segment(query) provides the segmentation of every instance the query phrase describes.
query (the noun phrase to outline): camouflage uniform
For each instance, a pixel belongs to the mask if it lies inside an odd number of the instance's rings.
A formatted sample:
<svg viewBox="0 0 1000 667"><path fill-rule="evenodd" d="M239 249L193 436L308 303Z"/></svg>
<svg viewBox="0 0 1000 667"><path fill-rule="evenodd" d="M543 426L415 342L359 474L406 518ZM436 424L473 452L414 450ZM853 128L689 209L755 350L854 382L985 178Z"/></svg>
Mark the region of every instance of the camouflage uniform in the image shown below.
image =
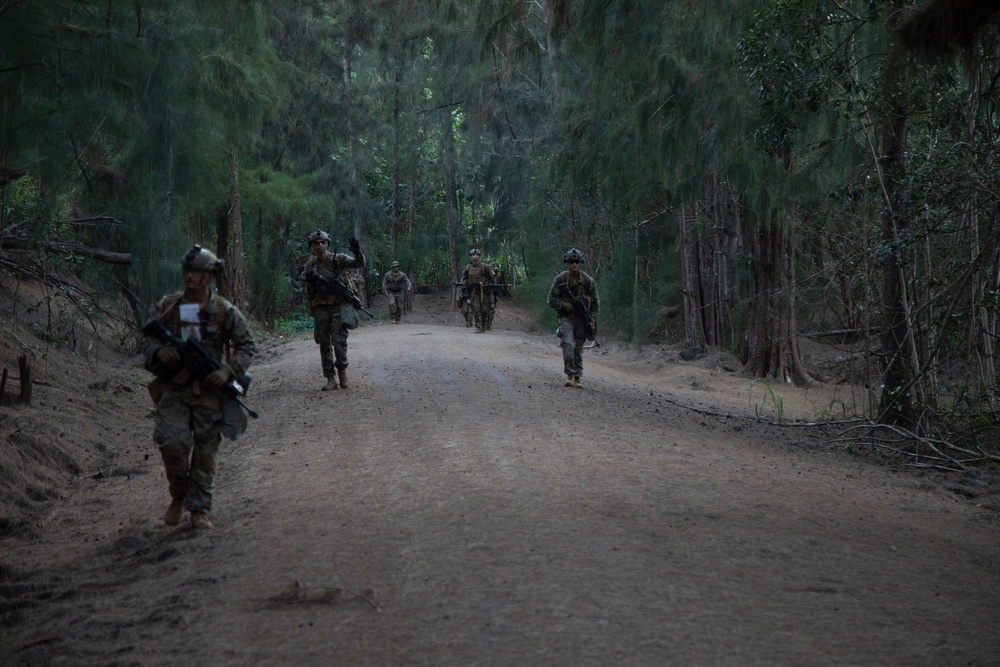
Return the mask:
<svg viewBox="0 0 1000 667"><path fill-rule="evenodd" d="M472 308L471 309L470 301L465 294L463 286L460 285L456 287L456 299L460 312L465 320L467 327L472 327L474 323Z"/></svg>
<svg viewBox="0 0 1000 667"><path fill-rule="evenodd" d="M474 264L470 262L462 273L461 285L468 288L469 298L469 308L472 312L476 326L479 331L485 331L489 323L489 313L492 296L489 291L482 288L482 284L493 282L494 278L492 270L486 262L480 261Z"/></svg>
<svg viewBox="0 0 1000 667"><path fill-rule="evenodd" d="M411 283L406 274L401 271L394 273L391 270L384 275L382 283L382 289L383 293L388 293L390 319L398 323L400 320L406 293L410 291L412 287Z"/></svg>
<svg viewBox="0 0 1000 667"><path fill-rule="evenodd" d="M578 382L583 373L582 352L587 339L585 325L578 318L573 307L570 292L582 300L594 317L598 315L600 307L596 282L587 274L580 270L578 281L570 283L570 271L563 271L555 278L551 287L547 302L558 314L558 326L556 331L562 349L564 364L564 371L568 377L575 377Z"/></svg>
<svg viewBox="0 0 1000 667"><path fill-rule="evenodd" d="M211 510L217 453L221 439L224 405L230 400L224 397L221 390L200 382L183 367L165 364L156 356L164 344L154 338L141 336L140 345L147 368L158 376L154 384L163 392L156 399L154 441L160 448L171 496L176 501L184 500L188 511L206 514ZM175 336L182 339L194 335L209 356L230 369L232 378L242 378L258 350L240 310L215 293L197 315L201 324L182 328L180 309L184 293L180 292L164 297L150 309L150 317L158 320Z"/></svg>
<svg viewBox="0 0 1000 667"><path fill-rule="evenodd" d="M486 324L486 329L491 331L497 311L497 307L499 294L497 289L490 290L487 296L489 309ZM500 273L496 262L489 262L494 281L500 282Z"/></svg>
<svg viewBox="0 0 1000 667"><path fill-rule="evenodd" d="M347 348L348 328L356 328L358 319L357 312L338 295L334 294L322 283L308 280L307 275L313 270L322 277L331 280L338 277L346 284L350 286L349 269L361 268L365 266L363 254L355 258L341 252L323 259L312 256L305 262L300 278L305 281L308 313L314 318L314 340L320 346L321 362L323 374L328 379L335 378L336 370L345 370L348 366Z"/></svg>

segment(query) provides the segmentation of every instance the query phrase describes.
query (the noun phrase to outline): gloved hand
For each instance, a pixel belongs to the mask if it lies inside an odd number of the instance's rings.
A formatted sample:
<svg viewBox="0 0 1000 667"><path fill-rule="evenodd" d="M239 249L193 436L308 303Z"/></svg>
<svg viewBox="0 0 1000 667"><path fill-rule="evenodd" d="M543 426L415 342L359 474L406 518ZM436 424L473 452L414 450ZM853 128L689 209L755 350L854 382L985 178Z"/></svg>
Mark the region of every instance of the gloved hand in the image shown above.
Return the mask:
<svg viewBox="0 0 1000 667"><path fill-rule="evenodd" d="M571 301L564 301L560 308L561 312L566 313L564 314L569 314L574 312L574 307Z"/></svg>
<svg viewBox="0 0 1000 667"><path fill-rule="evenodd" d="M181 362L181 355L175 347L171 346L164 346L157 351L156 356L161 362L167 365L174 365Z"/></svg>
<svg viewBox="0 0 1000 667"><path fill-rule="evenodd" d="M355 237L350 237L348 240L348 246L351 251L356 257L361 254L360 244L358 239Z"/></svg>
<svg viewBox="0 0 1000 667"><path fill-rule="evenodd" d="M210 386L218 388L222 386L228 382L231 376L231 372L229 368L223 367L208 375L205 380Z"/></svg>

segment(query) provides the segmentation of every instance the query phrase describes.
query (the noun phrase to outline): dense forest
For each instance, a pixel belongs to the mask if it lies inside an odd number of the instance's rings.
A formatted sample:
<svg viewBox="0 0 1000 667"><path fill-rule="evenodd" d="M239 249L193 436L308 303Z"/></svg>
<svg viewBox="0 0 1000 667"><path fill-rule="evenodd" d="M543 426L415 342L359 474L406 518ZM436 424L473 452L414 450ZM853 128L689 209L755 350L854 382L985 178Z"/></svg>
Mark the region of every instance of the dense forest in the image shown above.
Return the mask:
<svg viewBox="0 0 1000 667"><path fill-rule="evenodd" d="M502 267L524 301L541 303L566 248L579 246L602 290L602 330L635 344L668 341L729 350L757 377L803 385L815 381L798 348L803 334L863 350L870 399L850 409L933 448L942 440L971 458L997 449L997 341L1000 310L1000 201L995 120L1000 119L1000 6L989 0L735 0L723 4L682 0L228 0L10 0L0 5L0 269L13 279L42 281L55 290L70 289L52 275L71 271L93 290L72 295L82 309L126 302L137 322L159 295L180 285L179 258L194 241L205 244L226 260L225 294L264 327L297 314L295 263L311 230L323 228L344 246L348 235L360 237L374 282L395 258L418 284L448 290L475 245Z"/></svg>

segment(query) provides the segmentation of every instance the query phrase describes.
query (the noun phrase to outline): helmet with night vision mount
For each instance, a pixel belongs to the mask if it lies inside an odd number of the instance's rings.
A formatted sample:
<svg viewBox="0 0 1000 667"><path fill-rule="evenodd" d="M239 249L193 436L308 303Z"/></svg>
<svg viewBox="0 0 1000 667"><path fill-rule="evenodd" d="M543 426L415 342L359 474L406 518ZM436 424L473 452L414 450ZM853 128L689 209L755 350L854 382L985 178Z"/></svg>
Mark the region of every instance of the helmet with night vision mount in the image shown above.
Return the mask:
<svg viewBox="0 0 1000 667"><path fill-rule="evenodd" d="M221 272L224 264L223 260L218 259L215 254L199 245L194 245L191 249L186 252L181 261L182 268L204 271L217 275Z"/></svg>

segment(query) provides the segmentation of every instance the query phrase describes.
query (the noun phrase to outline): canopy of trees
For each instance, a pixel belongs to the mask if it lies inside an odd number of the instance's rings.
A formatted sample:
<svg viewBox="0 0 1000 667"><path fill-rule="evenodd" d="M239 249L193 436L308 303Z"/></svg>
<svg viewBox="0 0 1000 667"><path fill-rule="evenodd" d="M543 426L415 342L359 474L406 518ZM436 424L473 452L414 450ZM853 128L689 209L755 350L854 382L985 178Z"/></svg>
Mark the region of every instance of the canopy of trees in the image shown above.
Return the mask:
<svg viewBox="0 0 1000 667"><path fill-rule="evenodd" d="M974 450L996 425L998 319L1000 311L1000 202L995 153L1000 67L1000 9L986 0L736 0L724 4L674 0L609 0L602 2L495 0L242 0L236 3L189 0L68 0L58 3L6 2L0 12L0 270L38 276L38 266L71 260L89 282L126 297L139 321L154 298L179 284L179 256L195 241L217 249L229 267L223 288L248 314L267 325L293 311L295 263L309 231L321 227L337 238L360 237L376 274L397 258L418 282L447 289L463 267L469 246L478 246L539 303L566 247L580 246L601 286L605 327L614 321L619 336L640 344L670 334L692 346L719 346L737 354L751 373L779 381L814 382L796 342L804 330L862 345L869 364L870 402L856 408L883 423L928 436L960 424Z"/></svg>

